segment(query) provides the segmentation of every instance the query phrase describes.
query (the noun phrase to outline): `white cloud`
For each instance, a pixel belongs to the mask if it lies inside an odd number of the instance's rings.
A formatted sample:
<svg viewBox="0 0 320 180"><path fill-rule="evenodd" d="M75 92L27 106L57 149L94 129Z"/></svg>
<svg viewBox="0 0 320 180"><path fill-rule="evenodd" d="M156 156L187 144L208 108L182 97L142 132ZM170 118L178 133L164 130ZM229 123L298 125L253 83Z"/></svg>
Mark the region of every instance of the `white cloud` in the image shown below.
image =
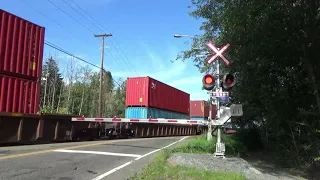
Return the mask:
<svg viewBox="0 0 320 180"><path fill-rule="evenodd" d="M146 67L146 68L143 68L140 72L137 68L139 76L149 76L160 81L166 81L178 76L182 75L186 68L186 64L182 62L174 62L176 63L171 63L164 67L163 69L159 68L152 68L154 67L149 68L147 67L151 67L146 64L144 65L140 65ZM133 72L123 71L119 72L112 72L112 75L115 77L127 78L128 77L134 77L135 75Z"/></svg>
<svg viewBox="0 0 320 180"><path fill-rule="evenodd" d="M162 61L160 56L158 56L147 47L146 48L148 56L148 59L149 57L152 63L152 66L156 68L162 69L166 68L164 66L163 59Z"/></svg>
<svg viewBox="0 0 320 180"><path fill-rule="evenodd" d="M190 93L190 99L193 100L206 100L210 97L209 96L206 91L202 90L198 90L200 91Z"/></svg>
<svg viewBox="0 0 320 180"><path fill-rule="evenodd" d="M183 78L169 82L168 84L172 86L190 85L200 84L202 84L198 82L201 82L202 77L196 76L191 76L193 77L189 77Z"/></svg>
<svg viewBox="0 0 320 180"><path fill-rule="evenodd" d="M207 91L201 89L202 85L202 75L199 74L199 76L197 76L183 77L183 78L172 81L167 82L168 85L175 87L190 94L190 99L193 100L206 100L210 97L209 96L207 93Z"/></svg>
<svg viewBox="0 0 320 180"><path fill-rule="evenodd" d="M168 64L164 69L160 71L155 73L152 73L148 76L154 77L152 78L158 79L162 81L163 81L174 78L182 74L186 68L186 64L180 61L178 62L176 62Z"/></svg>
<svg viewBox="0 0 320 180"><path fill-rule="evenodd" d="M136 62L135 58L132 62L135 62L139 65L135 65L135 69L139 75L140 76L149 76L156 79L160 81L165 81L181 75L183 74L187 66L184 62L180 61L176 61L172 63L171 62L170 60L174 59L176 56L176 51L172 51L168 53L164 53L160 54L156 53L149 48L145 43L140 43L142 49L146 49L145 50L147 57L138 57ZM121 77L123 78L136 76L133 72L127 71L122 71L120 72L112 72L112 75L116 77ZM146 59L142 62L141 59Z"/></svg>

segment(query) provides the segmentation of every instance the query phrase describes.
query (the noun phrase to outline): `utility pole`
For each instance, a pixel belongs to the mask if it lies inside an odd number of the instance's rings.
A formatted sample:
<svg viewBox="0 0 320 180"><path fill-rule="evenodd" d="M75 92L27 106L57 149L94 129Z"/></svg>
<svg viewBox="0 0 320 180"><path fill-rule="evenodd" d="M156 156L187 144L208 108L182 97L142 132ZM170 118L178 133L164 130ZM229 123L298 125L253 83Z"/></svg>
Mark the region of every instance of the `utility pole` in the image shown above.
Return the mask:
<svg viewBox="0 0 320 180"><path fill-rule="evenodd" d="M104 37L109 37L113 35L111 34L102 34L96 35L95 33L94 37L100 37L98 38L102 37L102 48L101 61L100 78L100 82L99 99L99 110L98 108L99 117L102 118L102 91L103 79L103 75L104 67L103 69L104 59Z"/></svg>

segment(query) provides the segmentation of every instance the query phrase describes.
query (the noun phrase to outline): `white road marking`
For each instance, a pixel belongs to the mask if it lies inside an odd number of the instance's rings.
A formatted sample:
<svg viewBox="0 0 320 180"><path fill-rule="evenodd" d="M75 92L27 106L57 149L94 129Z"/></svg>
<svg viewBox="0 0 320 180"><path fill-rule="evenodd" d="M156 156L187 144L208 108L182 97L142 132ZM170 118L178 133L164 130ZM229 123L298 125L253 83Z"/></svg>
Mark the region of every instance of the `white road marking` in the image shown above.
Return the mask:
<svg viewBox="0 0 320 180"><path fill-rule="evenodd" d="M113 173L120 169L121 169L131 164L133 161L130 161L126 163L111 170L103 174L102 174L99 176L91 180L100 180Z"/></svg>
<svg viewBox="0 0 320 180"><path fill-rule="evenodd" d="M188 137L189 136L186 136L181 139L166 146L159 149L157 149L148 153L137 158L124 164L117 167L105 173L100 175L97 177L91 180L100 180L113 173L131 164L131 163L140 159L156 152L162 150L171 146L177 143L182 141Z"/></svg>
<svg viewBox="0 0 320 180"><path fill-rule="evenodd" d="M162 148L158 149L157 149L146 154L136 158L135 160L138 160L149 155L164 149L169 147L177 143L182 141L183 140L187 138L188 137L184 137L178 141L172 143Z"/></svg>
<svg viewBox="0 0 320 180"><path fill-rule="evenodd" d="M93 154L105 155L116 156L120 156L135 157L141 157L141 155L133 154L131 154L118 153L106 152L94 151L90 151L74 150L66 150L63 149L59 150L55 150L55 152L61 152L74 153L78 153Z"/></svg>

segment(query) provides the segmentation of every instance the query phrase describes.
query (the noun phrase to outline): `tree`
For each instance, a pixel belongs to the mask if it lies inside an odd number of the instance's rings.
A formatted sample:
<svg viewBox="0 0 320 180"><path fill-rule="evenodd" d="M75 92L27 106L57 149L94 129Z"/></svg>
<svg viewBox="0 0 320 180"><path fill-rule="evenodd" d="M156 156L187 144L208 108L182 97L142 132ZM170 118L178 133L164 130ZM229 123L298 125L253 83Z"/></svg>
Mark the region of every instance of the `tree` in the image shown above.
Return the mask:
<svg viewBox="0 0 320 180"><path fill-rule="evenodd" d="M100 85L100 72L95 71L89 66L85 65L73 58L69 57L69 61L65 67L66 68L65 73L61 73L58 67L57 58L49 57L47 63L46 61L43 67L41 93L41 105L45 107L42 108L42 112L58 114L84 115L87 117L98 117L98 105ZM111 117L115 116L121 117L125 117L125 94L126 96L125 86L126 82L120 79L118 86L115 86L111 71L104 71L102 87L103 107L102 112L104 117ZM66 59L61 60L65 61Z"/></svg>
<svg viewBox="0 0 320 180"><path fill-rule="evenodd" d="M41 93L40 97L41 101L42 112L51 112L51 113L56 109L58 105L57 103L60 96L60 91L63 87L63 77L62 79L60 72L59 74L59 69L57 64L51 55L47 60L43 66L41 86Z"/></svg>
<svg viewBox="0 0 320 180"><path fill-rule="evenodd" d="M119 117L125 117L125 111L126 91L126 81L124 81L121 79L120 79L117 81L121 84L116 89L114 97L115 97L114 103L115 111L115 115Z"/></svg>
<svg viewBox="0 0 320 180"><path fill-rule="evenodd" d="M192 49L184 51L177 57L178 61L194 57L194 62L201 72L208 72L209 68L204 59L194 56L200 52L194 48L205 49L205 42L212 41L219 46L229 41L232 45L226 54L232 60L232 65L227 68L222 65L222 71L237 72L237 84L233 91L233 102L242 102L245 114L240 120L248 126L259 126L264 143L272 150L276 151L285 162L292 164L300 165L306 162L310 162L312 158L319 156L319 145L318 130L320 126L319 116L320 107L319 88L320 74L319 68L320 62L317 50L320 46L320 6L318 1L287 1L281 0L257 1L251 0L245 1L223 0L192 0L192 4L197 8L189 14L198 19L202 18L203 22L200 29L204 31L202 35L193 39Z"/></svg>

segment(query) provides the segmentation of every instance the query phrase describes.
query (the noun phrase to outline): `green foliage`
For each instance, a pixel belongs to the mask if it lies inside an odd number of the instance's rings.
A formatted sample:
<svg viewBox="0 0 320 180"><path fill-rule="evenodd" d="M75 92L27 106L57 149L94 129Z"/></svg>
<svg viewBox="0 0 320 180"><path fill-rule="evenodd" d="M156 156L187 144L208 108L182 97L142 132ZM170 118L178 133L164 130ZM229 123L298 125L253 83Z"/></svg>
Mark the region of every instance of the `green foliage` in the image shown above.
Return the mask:
<svg viewBox="0 0 320 180"><path fill-rule="evenodd" d="M48 107L46 105L45 107L41 107L40 110L41 113L49 113L50 111Z"/></svg>
<svg viewBox="0 0 320 180"><path fill-rule="evenodd" d="M234 135L235 139L239 142L243 142L241 143L250 151L254 151L261 150L263 149L263 145L261 141L261 135L259 131L259 129L255 128L250 128L246 129L241 129L235 134Z"/></svg>
<svg viewBox="0 0 320 180"><path fill-rule="evenodd" d="M201 136L188 140L187 142L180 146L172 150L175 152L192 153L211 153L211 154L215 152L216 144L216 138L212 138L214 139L208 142L205 135L201 135ZM236 136L232 135L223 135L221 140L225 143L226 149L226 153L227 155L236 156L241 156L246 154L247 150L247 148L243 145L241 141L238 140Z"/></svg>
<svg viewBox="0 0 320 180"><path fill-rule="evenodd" d="M319 156L319 137L317 132L320 128L319 114L320 110L320 96L319 92L320 70L320 55L317 51L320 47L320 1L289 1L280 0L258 1L251 0L245 1L223 0L212 1L208 0L191 0L195 10L189 13L193 17L203 20L201 28L203 34L193 39L192 49L184 51L177 57L178 61L193 58L195 66L202 72L207 72L210 68L205 64L205 59L194 56L201 51L193 49L198 48L206 49L205 43L211 41L219 47L227 42L233 44L226 54L232 62L231 66L227 68L222 64L222 72L237 73L237 84L234 88L232 101L236 103L242 102L244 110L244 116L237 121L242 128L258 127L263 144L268 150L277 152L282 161L294 165L301 165L311 162L313 158Z"/></svg>
<svg viewBox="0 0 320 180"><path fill-rule="evenodd" d="M41 108L42 106L41 112L49 113L54 111L57 107L58 106L57 102L59 101L59 90L64 87L63 79L61 76L59 72L58 64L56 62L53 58L54 57L49 57L43 66L42 75L41 90L40 94L41 100Z"/></svg>
<svg viewBox="0 0 320 180"><path fill-rule="evenodd" d="M173 150L176 152L191 153L214 153L215 151L216 138L211 141L207 141L205 135L201 135L200 137L194 138L191 139L181 146L180 146Z"/></svg>
<svg viewBox="0 0 320 180"><path fill-rule="evenodd" d="M56 61L52 56L44 63L43 70L41 88L41 113L48 113L69 114L78 115L84 115L87 117L98 117L98 107L100 80L100 72L95 72L87 66L80 66L71 60L67 66L66 72L63 79L61 73ZM103 117L114 117L112 116L124 117L125 107L125 81L120 80L120 86L115 87L113 79L112 73L107 71L103 73L102 94L102 111Z"/></svg>
<svg viewBox="0 0 320 180"><path fill-rule="evenodd" d="M213 141L209 142L205 140L205 135L200 137L187 140L187 142L177 147L172 149L168 149L161 152L146 166L140 174L134 174L129 180L134 180L147 179L145 180L154 179L169 179L180 180L189 179L193 180L204 179L202 180L208 179L208 180L213 178L217 180L244 180L245 178L244 176L238 173L228 172L216 172L208 171L204 169L188 168L181 166L173 166L167 161L172 154L176 152L195 153L204 153L209 151L203 147L216 149L215 148Z"/></svg>

